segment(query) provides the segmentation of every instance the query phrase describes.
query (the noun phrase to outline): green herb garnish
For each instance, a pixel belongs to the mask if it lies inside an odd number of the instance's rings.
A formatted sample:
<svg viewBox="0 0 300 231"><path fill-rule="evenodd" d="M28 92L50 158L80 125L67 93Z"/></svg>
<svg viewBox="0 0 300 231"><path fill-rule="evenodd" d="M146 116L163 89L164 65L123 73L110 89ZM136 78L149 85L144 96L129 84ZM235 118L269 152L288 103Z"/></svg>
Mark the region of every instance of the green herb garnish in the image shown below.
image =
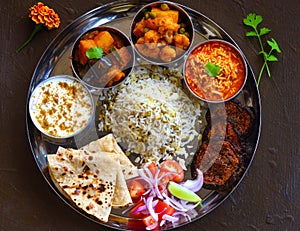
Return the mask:
<svg viewBox="0 0 300 231"><path fill-rule="evenodd" d="M102 57L103 53L103 49L99 47L95 46L91 48L86 51L86 56L90 59L98 59Z"/></svg>
<svg viewBox="0 0 300 231"><path fill-rule="evenodd" d="M244 24L253 28L254 30L255 31L250 31L246 33L247 38L248 37L257 37L258 39L261 50L259 54L263 55L264 61L259 74L257 82L257 85L259 85L264 69L266 68L268 76L271 77L270 68L269 70L268 62L273 62L278 60L276 56L271 53L274 51L278 52L276 53L281 53L281 51L277 43L273 37L271 40L267 40L267 44L271 47L268 53L264 48L262 41L262 36L266 35L267 34L271 31L269 28L263 27L259 29L258 26L263 20L262 16L258 15L254 14L256 13L251 13L247 15L247 16L243 21Z"/></svg>
<svg viewBox="0 0 300 231"><path fill-rule="evenodd" d="M205 66L205 70L209 76L214 77L216 77L220 72L220 68L219 66L214 64L210 62L208 62Z"/></svg>

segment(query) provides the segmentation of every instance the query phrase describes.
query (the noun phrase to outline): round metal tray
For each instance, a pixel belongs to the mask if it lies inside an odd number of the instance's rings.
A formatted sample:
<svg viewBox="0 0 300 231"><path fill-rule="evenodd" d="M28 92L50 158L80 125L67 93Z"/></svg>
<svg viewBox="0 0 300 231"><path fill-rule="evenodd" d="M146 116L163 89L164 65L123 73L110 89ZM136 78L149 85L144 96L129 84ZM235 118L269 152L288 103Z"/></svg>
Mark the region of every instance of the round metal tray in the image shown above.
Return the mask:
<svg viewBox="0 0 300 231"><path fill-rule="evenodd" d="M90 28L101 25L107 25L115 27L121 30L126 34L129 35L131 21L134 15L141 7L150 2L148 1L128 0L130 1L117 1L97 8L81 16L64 29L53 41L46 50L39 61L33 74L28 93L27 106L27 113L26 124L28 137L32 152L38 167L46 180L52 188L62 200L76 211L95 222L113 228L122 230L143 229L139 222L122 215L119 210L112 210L108 223L103 223L89 216L68 201L58 190L52 182L47 170L47 159L46 155L50 153L55 153L59 145L76 148L84 145L89 141L98 139L99 133L96 126L75 137L66 139L52 139L42 134L34 125L29 115L28 108L28 104L30 96L36 86L42 81L52 76L60 74L73 75L71 68L70 60L71 48L77 37ZM246 59L248 70L248 74L247 81L242 92L237 97L243 106L251 107L253 111L255 119L254 125L250 135L246 138L249 147L247 152L248 156L245 160L242 172L239 177L229 189L220 191L208 190L201 190L201 196L203 200L203 208L199 211L197 216L190 221L184 222L176 226L177 227L194 221L204 216L210 212L223 202L235 189L242 180L250 165L254 157L260 134L261 120L261 111L260 98L253 72ZM223 29L210 19L195 10L179 5L188 12L194 25L195 33L194 44L204 40L215 38L226 40L238 47L232 39ZM163 229L169 229L174 228L171 226Z"/></svg>

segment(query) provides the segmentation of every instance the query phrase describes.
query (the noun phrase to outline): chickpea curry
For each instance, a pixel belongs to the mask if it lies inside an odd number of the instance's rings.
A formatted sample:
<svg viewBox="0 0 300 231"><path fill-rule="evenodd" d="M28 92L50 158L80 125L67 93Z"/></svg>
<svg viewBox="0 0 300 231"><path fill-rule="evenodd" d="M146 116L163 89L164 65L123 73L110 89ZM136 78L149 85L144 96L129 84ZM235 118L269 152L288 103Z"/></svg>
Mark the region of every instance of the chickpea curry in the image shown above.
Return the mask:
<svg viewBox="0 0 300 231"><path fill-rule="evenodd" d="M168 4L163 3L159 6L151 7L150 9L146 8L143 12L142 10L143 15L142 19L136 23L132 32L136 39L135 46L139 53L143 56L153 61L162 62L166 63L174 60L181 56L189 47L191 43L191 35L188 31L192 28L188 28L187 24L182 21L181 15L179 11L175 9L171 9Z"/></svg>

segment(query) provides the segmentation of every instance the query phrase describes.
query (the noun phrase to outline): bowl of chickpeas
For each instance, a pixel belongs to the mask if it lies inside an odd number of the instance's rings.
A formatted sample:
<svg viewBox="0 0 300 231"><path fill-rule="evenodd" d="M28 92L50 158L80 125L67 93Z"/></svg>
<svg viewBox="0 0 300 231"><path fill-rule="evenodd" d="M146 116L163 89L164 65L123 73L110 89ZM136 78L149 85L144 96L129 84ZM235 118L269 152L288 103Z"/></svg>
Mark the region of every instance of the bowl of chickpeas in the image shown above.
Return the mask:
<svg viewBox="0 0 300 231"><path fill-rule="evenodd" d="M193 24L190 17L184 9L174 3L166 1L160 1L148 4L141 8L134 17L131 24L130 36L131 40L134 45L136 53L144 60L156 65L167 65L171 63L177 62L185 56L189 50L194 38L194 31Z"/></svg>

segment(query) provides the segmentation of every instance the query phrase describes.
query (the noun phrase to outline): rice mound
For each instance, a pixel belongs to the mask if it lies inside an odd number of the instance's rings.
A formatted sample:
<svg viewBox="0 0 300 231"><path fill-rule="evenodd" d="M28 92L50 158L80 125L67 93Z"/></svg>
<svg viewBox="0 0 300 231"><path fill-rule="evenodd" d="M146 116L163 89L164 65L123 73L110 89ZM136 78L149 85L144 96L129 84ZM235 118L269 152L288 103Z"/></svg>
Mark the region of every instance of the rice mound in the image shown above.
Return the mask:
<svg viewBox="0 0 300 231"><path fill-rule="evenodd" d="M113 101L107 108L102 116L99 125L99 130L108 130L112 131L117 141L125 144L127 151L140 154L140 158L136 158L136 162L144 162L152 161L157 162L168 158L171 156L178 160L186 159L189 154L186 150L185 146L195 139L199 134L196 130L196 123L201 122L197 117L200 113L200 107L187 96L181 87L180 75L176 72L167 72L161 69L149 70L150 69L140 67L132 74L130 82L120 89Z"/></svg>

